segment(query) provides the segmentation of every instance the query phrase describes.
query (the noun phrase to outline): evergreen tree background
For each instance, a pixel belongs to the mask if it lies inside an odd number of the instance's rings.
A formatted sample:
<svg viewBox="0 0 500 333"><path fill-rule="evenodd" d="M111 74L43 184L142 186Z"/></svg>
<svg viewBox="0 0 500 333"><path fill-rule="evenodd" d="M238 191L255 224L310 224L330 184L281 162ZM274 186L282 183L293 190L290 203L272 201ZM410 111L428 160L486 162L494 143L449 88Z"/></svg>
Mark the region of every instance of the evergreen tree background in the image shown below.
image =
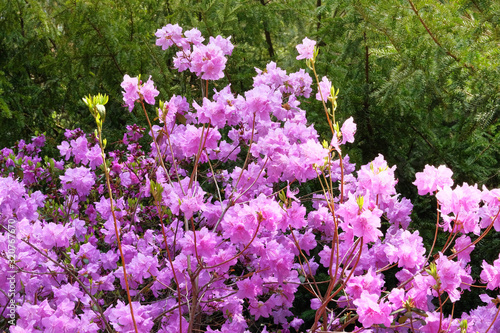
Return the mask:
<svg viewBox="0 0 500 333"><path fill-rule="evenodd" d="M138 120L139 113L127 114L121 104L121 81L124 74L152 76L164 96L183 94L190 98L200 98L199 81L189 73L178 74L171 64L172 51L163 52L155 44L154 31L168 23L178 23L185 28L198 27L205 36L216 35L231 36L236 47L227 67L227 77L216 85L220 88L231 82L233 91L240 93L251 87L255 66L262 69L271 60L281 67L294 71L305 64L295 61L295 46L306 36L318 40L321 49L319 72L327 76L340 91L339 120L353 116L358 125L357 141L349 151L358 163L367 163L380 152L393 164L397 164L401 190L406 195L414 194L410 179L427 164L446 164L453 170L458 183L466 181L493 186L500 185L498 133L499 113L500 3L484 0L439 1L405 0L378 1L358 0L324 1L233 0L217 1L122 1L0 0L0 129L2 133L0 145L8 146L39 131L56 140L65 127L91 129L93 124L81 101L84 95L102 92L110 95L112 103L107 127L117 138L124 125ZM309 107L309 117L327 138L329 136L319 104Z"/></svg>
<svg viewBox="0 0 500 333"><path fill-rule="evenodd" d="M358 127L355 143L347 151L358 165L367 163L380 153L397 169L399 191L415 203L414 226L419 228L425 240L432 240L435 223L435 202L425 198L416 200L416 190L411 183L426 164L436 165L445 164L453 170L456 183L468 182L493 188L500 186L500 3L492 0L270 0L172 1L156 0L0 0L0 147L9 147L22 138L28 138L38 132L45 132L56 156L55 143L60 142L65 128L79 127L88 132L93 131L94 121L81 100L84 95L102 93L110 95L106 128L108 142L119 142L125 124L145 123L139 111L128 113L123 106L120 84L124 74L152 76L164 99L181 93L190 100L201 97L199 80L188 72L178 73L172 67L171 60L174 50L163 51L155 45L155 31L168 23L177 23L186 29L197 27L206 36L231 36L236 47L228 62L225 78L214 87L219 89L230 83L234 92L241 93L250 88L256 67L263 69L270 60L290 72L306 65L295 60L295 47L305 36L317 40L320 50L317 67L321 76L327 76L340 91L337 118L342 121L353 115ZM326 140L330 136L321 105L312 103L305 106L309 118ZM480 252L488 254L491 262L500 243L493 235L478 245Z"/></svg>

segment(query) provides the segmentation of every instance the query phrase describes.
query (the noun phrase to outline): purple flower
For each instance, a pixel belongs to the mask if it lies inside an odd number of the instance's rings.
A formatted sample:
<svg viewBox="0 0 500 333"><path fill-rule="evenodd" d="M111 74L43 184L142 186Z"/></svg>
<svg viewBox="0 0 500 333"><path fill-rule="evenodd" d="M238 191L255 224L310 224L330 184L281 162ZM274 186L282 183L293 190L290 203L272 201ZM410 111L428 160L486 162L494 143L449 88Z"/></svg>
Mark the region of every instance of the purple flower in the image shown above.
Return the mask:
<svg viewBox="0 0 500 333"><path fill-rule="evenodd" d="M125 103L128 107L130 112L133 110L135 101L139 99L139 81L137 77L132 78L127 74L125 74L123 81L121 84L121 86L124 90L123 94Z"/></svg>
<svg viewBox="0 0 500 333"><path fill-rule="evenodd" d="M123 143L127 145L131 143L135 143L142 137L145 129L135 124L133 125L128 125L126 126L127 130L128 131L124 134Z"/></svg>
<svg viewBox="0 0 500 333"><path fill-rule="evenodd" d="M231 55L234 48L234 45L230 42L231 36L227 38L223 38L223 37L219 35L215 38L211 37L210 38L209 44L214 44L216 45L223 51L224 55Z"/></svg>
<svg viewBox="0 0 500 333"><path fill-rule="evenodd" d="M62 224L48 223L43 229L42 236L41 234L43 244L47 246L49 249L55 246L60 247L69 247L70 239L74 236L75 232L74 227L63 226Z"/></svg>
<svg viewBox="0 0 500 333"><path fill-rule="evenodd" d="M354 299L360 298L363 292L366 291L372 294L380 295L382 286L384 285L384 281L381 275L376 273L373 268L370 267L365 275L359 276L355 276L348 280L345 291Z"/></svg>
<svg viewBox="0 0 500 333"><path fill-rule="evenodd" d="M131 261L128 266L130 273L129 273L135 281L142 283L144 279L148 279L152 275L156 276L158 273L158 261L156 257L146 256L142 253L138 253ZM124 275L119 275L120 281Z"/></svg>
<svg viewBox="0 0 500 333"><path fill-rule="evenodd" d="M469 274L461 267L460 262L452 261L445 256L441 253L439 253L439 257L436 261L437 270L437 274L439 278L440 286L440 292L444 291L448 293L451 301L453 303L460 299L461 294L458 289L462 283L472 283L473 281Z"/></svg>
<svg viewBox="0 0 500 333"><path fill-rule="evenodd" d="M311 84L312 86L312 79L310 75L302 69L297 72L289 74L289 79L288 84L293 89L293 93L298 96L304 96L305 98L309 98L312 91Z"/></svg>
<svg viewBox="0 0 500 333"><path fill-rule="evenodd" d="M250 314L255 316L256 320L261 317L268 317L272 310L272 304L271 306L267 300L264 304L264 302L255 300L254 299L250 299ZM266 332L268 332L267 329Z"/></svg>
<svg viewBox="0 0 500 333"><path fill-rule="evenodd" d="M400 225L404 229L408 228L408 226L411 221L410 215L413 209L413 205L409 199L405 198L398 199L398 195L394 196L390 196L385 200L381 202L379 208L383 210L390 222L397 227Z"/></svg>
<svg viewBox="0 0 500 333"><path fill-rule="evenodd" d="M61 303L65 300L76 302L84 296L83 292L78 288L78 284L79 283L75 282L73 284L67 283L69 284L64 284L61 286L52 286L52 290L57 303Z"/></svg>
<svg viewBox="0 0 500 333"><path fill-rule="evenodd" d="M89 168L83 167L79 167L75 168L66 170L65 174L59 177L61 179L64 190L75 189L80 197L80 198L84 198L89 194L91 189L95 182L94 176L91 172Z"/></svg>
<svg viewBox="0 0 500 333"><path fill-rule="evenodd" d="M345 144L346 142L353 143L354 141L354 135L356 131L356 125L353 120L353 117L349 117L343 124L341 129L342 137L342 144Z"/></svg>
<svg viewBox="0 0 500 333"><path fill-rule="evenodd" d="M225 65L227 61L222 49L214 43L209 43L208 45L204 45L194 46L192 54L191 72L195 73L203 79L206 80L216 80L221 79L224 75L223 70L225 69Z"/></svg>
<svg viewBox="0 0 500 333"><path fill-rule="evenodd" d="M285 84L289 79L288 74L287 76L286 71L276 66L276 62L271 62L266 65L266 70L261 70L256 67L257 76L254 77L254 81L253 86L257 87L260 85L266 85L270 87L270 88L274 90L278 89L282 90L285 88Z"/></svg>
<svg viewBox="0 0 500 333"><path fill-rule="evenodd" d="M134 332L135 330L130 311L129 305L118 300L116 307L109 307L105 312L105 314L109 319L117 332ZM144 306L137 302L131 302L134 309L134 318L139 332L150 332L154 324L153 317L151 313L150 306Z"/></svg>
<svg viewBox="0 0 500 333"><path fill-rule="evenodd" d="M78 332L80 325L79 320L71 318L65 314L58 316L54 314L53 316L42 318L42 324L44 328L43 331L46 332ZM74 308L74 304L72 302L70 307L66 307L66 309L62 310L62 307L58 307L60 311L68 311L65 313L72 313ZM66 304L69 305L69 303Z"/></svg>
<svg viewBox="0 0 500 333"><path fill-rule="evenodd" d="M413 268L420 268L425 261L424 254L425 256L425 250L422 239L419 235L418 230L413 233L406 230L399 229L394 236L386 237L386 246L384 250L390 262L398 262L398 266L410 269Z"/></svg>
<svg viewBox="0 0 500 333"><path fill-rule="evenodd" d="M469 236L463 235L456 239L454 248L457 253L457 256L458 260L462 261L462 263L466 263L470 262L470 253L474 250L475 246L475 245L471 244L472 242Z"/></svg>
<svg viewBox="0 0 500 333"><path fill-rule="evenodd" d="M32 193L30 197L26 192L25 186L10 177L0 177L0 221L7 221L7 219L15 216L18 221L24 218L32 220L39 218L38 217L37 207L44 207L44 202L45 196L39 191Z"/></svg>
<svg viewBox="0 0 500 333"><path fill-rule="evenodd" d="M242 207L235 207L234 209L230 209L222 221L222 225L225 233L224 237L230 238L232 244L244 244L251 238L257 227L257 220L255 212L252 212L248 206L244 206Z"/></svg>
<svg viewBox="0 0 500 333"><path fill-rule="evenodd" d="M204 131L201 127L196 127L192 125L187 125L184 129L184 131L180 132L178 136L172 139L172 145L178 145L184 156L185 157L195 156L198 152L202 135L204 140L206 140L204 148L208 150L215 149L217 148L221 135L217 129L212 129L208 131ZM203 154L200 161L205 163L207 158L206 154Z"/></svg>
<svg viewBox="0 0 500 333"><path fill-rule="evenodd" d="M451 231L454 224L457 225L459 231L465 234L472 232L478 236L480 233L479 216L480 204L482 197L482 192L476 187L478 185L470 186L464 182L463 186L458 186L453 190L448 186L438 190L436 197L440 205L443 222L442 226L444 230Z"/></svg>
<svg viewBox="0 0 500 333"><path fill-rule="evenodd" d="M190 68L191 64L191 53L188 49L183 51L178 51L173 59L174 67L178 69L179 72L182 72L187 69Z"/></svg>
<svg viewBox="0 0 500 333"><path fill-rule="evenodd" d="M154 84L154 83L151 79L151 75L148 80L145 84L141 86L139 92L144 98L144 99L148 104L153 105L155 104L155 97L159 96L159 91L155 89Z"/></svg>
<svg viewBox="0 0 500 333"><path fill-rule="evenodd" d="M447 166L442 165L437 168L433 166L426 165L423 171L416 173L416 180L412 183L417 186L418 192L419 195L432 194L437 190L445 187L453 185L452 175L452 171L446 167Z"/></svg>
<svg viewBox="0 0 500 333"><path fill-rule="evenodd" d="M500 287L500 256L499 259L495 260L492 265L488 264L484 259L482 264L483 270L480 275L482 281L486 282L487 284L487 289L488 289L492 290L497 288Z"/></svg>
<svg viewBox="0 0 500 333"><path fill-rule="evenodd" d="M44 134L42 134L36 137L32 140L34 145L37 147L43 147L45 143L46 139Z"/></svg>
<svg viewBox="0 0 500 333"><path fill-rule="evenodd" d="M70 145L67 141L63 141L57 148L59 149L61 156L65 156L65 160L69 160L71 153L72 150Z"/></svg>
<svg viewBox="0 0 500 333"><path fill-rule="evenodd" d="M294 329L298 331L299 327L304 323L304 320L299 318L295 318L290 322L290 326L294 328Z"/></svg>
<svg viewBox="0 0 500 333"><path fill-rule="evenodd" d="M99 166L103 163L102 159L101 150L98 144L97 144L92 147L92 148L88 150L86 157L90 161L90 165L89 165L92 170Z"/></svg>
<svg viewBox="0 0 500 333"><path fill-rule="evenodd" d="M383 156L380 153L370 164L362 166L358 173L358 177L359 187L365 189L365 191L369 191L373 196L381 194L384 195L393 195L397 193L395 187L397 183L394 174L396 166L389 168Z"/></svg>
<svg viewBox="0 0 500 333"><path fill-rule="evenodd" d="M75 139L81 136L83 136L86 134L79 128L73 129L75 130L66 129L64 135L68 141L69 140Z"/></svg>
<svg viewBox="0 0 500 333"><path fill-rule="evenodd" d="M486 332L489 328L491 332L500 332L500 321L497 317L497 308L493 301L494 299L485 294L479 296L482 302L488 303L486 306L480 306L473 310L468 314L464 313L462 316L462 320L467 320L468 324L468 332ZM490 328L490 324L494 322L493 326Z"/></svg>
<svg viewBox="0 0 500 333"><path fill-rule="evenodd" d="M247 110L252 113L256 112L258 117L263 120L269 120L269 113L278 107L281 108L281 104L282 96L280 92L272 90L269 86L265 85L258 85L252 89L245 92Z"/></svg>
<svg viewBox="0 0 500 333"><path fill-rule="evenodd" d="M357 299L352 302L356 305L359 319L364 328L369 328L376 324L382 324L388 327L390 326L393 318L393 316L389 314L391 313L391 308L389 304L377 301L380 297L375 294L370 294L368 291L364 290L358 299Z"/></svg>
<svg viewBox="0 0 500 333"><path fill-rule="evenodd" d="M358 201L352 193L349 193L349 200L345 203L339 206L337 213L348 224L343 229L349 228L348 225L352 228L354 236L363 237L365 243L373 242L377 240L382 234L380 230L381 222L380 218L383 212L379 209L375 207L371 210L365 207L370 207L370 203L366 202L368 197L364 197L364 202L363 206L358 205Z"/></svg>
<svg viewBox="0 0 500 333"><path fill-rule="evenodd" d="M74 160L76 164L79 164L80 162L84 165L88 164L88 160L87 156L88 150L88 142L85 136L80 136L82 137L79 137L75 140L71 140L71 142L72 152L74 156Z"/></svg>
<svg viewBox="0 0 500 333"><path fill-rule="evenodd" d="M254 299L262 293L262 286L263 282L259 275L253 275L252 277L236 282L238 289L237 296L241 298Z"/></svg>
<svg viewBox="0 0 500 333"><path fill-rule="evenodd" d="M199 123L206 123L210 122L212 126L224 127L226 123L226 117L231 117L231 110L227 103L223 103L213 102L206 98L203 98L203 105L199 106L196 102L193 102L193 107L197 110L197 114Z"/></svg>
<svg viewBox="0 0 500 333"><path fill-rule="evenodd" d="M302 44L297 45L296 48L299 54L300 55L296 57L297 60L306 59L312 59L314 56L314 48L316 44L316 41L312 40L311 40L306 37L306 38L303 39Z"/></svg>
<svg viewBox="0 0 500 333"><path fill-rule="evenodd" d="M135 102L142 97L146 103L153 105L155 104L155 97L158 97L159 92L154 86L154 82L152 81L150 76L147 82L143 84L139 81L138 77L131 78L128 74L126 74L122 83L121 82L121 87L124 89L123 94L124 102L128 107L130 112L133 110Z"/></svg>
<svg viewBox="0 0 500 333"><path fill-rule="evenodd" d="M182 28L177 24L173 25L168 23L167 25L156 31L155 36L159 38L156 41L156 45L162 47L162 50L166 50L172 45L174 44L180 47L187 43L182 35Z"/></svg>
<svg viewBox="0 0 500 333"><path fill-rule="evenodd" d="M330 96L332 84L331 83L325 75L320 83L319 81L319 87L317 95L316 93L316 98L317 100L326 102Z"/></svg>
<svg viewBox="0 0 500 333"><path fill-rule="evenodd" d="M202 37L201 33L198 29L194 28L193 29L186 31L184 34L186 38L187 39L185 40L194 45L202 45L200 44L204 41L204 37Z"/></svg>

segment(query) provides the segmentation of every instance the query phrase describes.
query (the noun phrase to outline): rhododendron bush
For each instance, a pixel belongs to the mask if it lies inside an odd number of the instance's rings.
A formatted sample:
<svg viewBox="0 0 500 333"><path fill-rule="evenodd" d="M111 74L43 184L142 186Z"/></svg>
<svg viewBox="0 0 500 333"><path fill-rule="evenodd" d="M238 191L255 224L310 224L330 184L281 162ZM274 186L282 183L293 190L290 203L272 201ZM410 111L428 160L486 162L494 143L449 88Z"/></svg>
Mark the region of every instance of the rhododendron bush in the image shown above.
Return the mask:
<svg viewBox="0 0 500 333"><path fill-rule="evenodd" d="M411 224L412 203L396 192L395 166L389 166L382 155L356 170L343 148L354 141L356 126L354 119L335 120L337 93L327 76L319 80L314 64L318 53L316 42L306 38L296 49L308 67L291 74L270 62L264 70L257 69L252 90L236 96L229 86L213 90L213 81L223 78L226 63L234 48L230 38L212 37L207 41L196 28L186 31L171 23L156 32L158 46L177 49L173 64L180 71L190 71L201 79L204 96L192 101L176 95L160 102L153 78L125 75L122 83L124 104L129 111L144 112L149 124L127 126L121 145L108 146L101 126L105 120L107 96L87 96L83 100L96 120L96 132L88 134L78 130L66 130L66 139L58 144L60 158L54 159L39 156L46 139L42 134L28 143L21 140L14 149L3 148L0 157L1 271L0 283L5 292L15 275L15 293L0 292L3 325L12 332L332 332L344 331L389 332L492 332L500 330L496 300L483 293L478 308L457 316L443 310L443 306L460 302L462 294L477 284L494 291L500 286L500 258L492 263L483 261L479 280L471 277L470 256L476 245L492 228L499 232L500 191L454 184L449 168L426 166L414 181L420 195L433 195L437 201L436 233L446 233L446 242L427 251L418 230ZM320 142L315 128L306 121L305 101L311 97L321 101L332 133L330 142ZM316 312L310 324L293 309L297 293L310 293L310 308ZM313 182L319 191L307 194L303 186ZM8 310L13 302L17 313L12 318ZM145 136L150 146L140 145Z"/></svg>

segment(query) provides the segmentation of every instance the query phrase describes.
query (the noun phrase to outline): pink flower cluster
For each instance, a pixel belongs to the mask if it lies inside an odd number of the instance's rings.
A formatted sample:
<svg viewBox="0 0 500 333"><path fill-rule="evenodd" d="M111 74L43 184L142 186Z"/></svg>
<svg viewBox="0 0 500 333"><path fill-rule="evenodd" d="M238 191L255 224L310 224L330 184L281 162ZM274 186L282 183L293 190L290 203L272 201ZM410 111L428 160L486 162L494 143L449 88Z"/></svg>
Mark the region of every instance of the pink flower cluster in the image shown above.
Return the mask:
<svg viewBox="0 0 500 333"><path fill-rule="evenodd" d="M201 44L205 40L200 31L194 28L183 33L181 27L177 24L168 24L162 28L157 30L156 35L157 38L156 45L161 46L163 51L174 45L179 49L174 60L174 66L181 72L188 69L195 74L205 80L218 80L224 77L224 71L227 60L226 56L231 55L234 47L229 38L224 38L218 35L216 38L210 37L208 45Z"/></svg>
<svg viewBox="0 0 500 333"><path fill-rule="evenodd" d="M142 99L147 103L153 105L155 104L155 98L159 95L159 91L154 87L154 83L150 76L146 83L141 82L138 77L131 77L125 73L124 80L121 85L124 90L123 94L125 103L128 107L130 112L133 110L135 102Z"/></svg>

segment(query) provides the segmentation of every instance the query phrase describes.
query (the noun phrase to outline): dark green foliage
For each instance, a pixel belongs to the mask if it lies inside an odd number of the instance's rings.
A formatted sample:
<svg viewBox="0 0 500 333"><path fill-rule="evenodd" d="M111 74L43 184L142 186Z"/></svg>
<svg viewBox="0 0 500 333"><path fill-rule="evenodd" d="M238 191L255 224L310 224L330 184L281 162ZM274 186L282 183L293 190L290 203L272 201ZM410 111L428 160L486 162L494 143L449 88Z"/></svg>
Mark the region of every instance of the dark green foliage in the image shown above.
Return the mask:
<svg viewBox="0 0 500 333"><path fill-rule="evenodd" d="M499 151L496 129L499 119L499 89L498 50L499 34L498 18L500 7L493 2L461 1L405 1L384 2L362 1L325 2L323 12L329 12L329 16L323 15L322 27L318 32L318 38L324 43L321 60L333 83L341 89L339 118L353 115L358 125L357 148L362 153L360 162L367 163L379 153L384 154L391 164L397 164L401 191L407 195L412 194L411 185L415 172L422 170L425 164L446 164L453 169L458 184L465 181L496 186L500 184L497 168Z"/></svg>

